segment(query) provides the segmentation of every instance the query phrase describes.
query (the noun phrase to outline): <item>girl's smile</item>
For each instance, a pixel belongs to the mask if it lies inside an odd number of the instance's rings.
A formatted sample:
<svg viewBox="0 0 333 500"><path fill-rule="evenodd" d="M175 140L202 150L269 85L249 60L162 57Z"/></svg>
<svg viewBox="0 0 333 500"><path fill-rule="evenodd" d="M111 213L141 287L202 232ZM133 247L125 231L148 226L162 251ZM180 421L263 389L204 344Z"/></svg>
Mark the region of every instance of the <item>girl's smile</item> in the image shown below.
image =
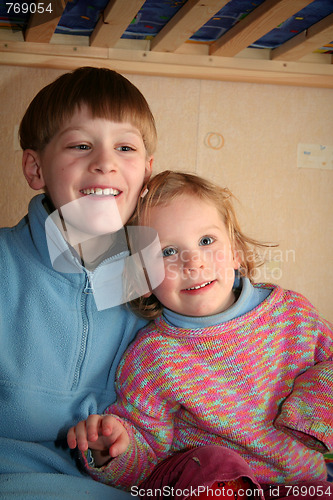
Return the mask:
<svg viewBox="0 0 333 500"><path fill-rule="evenodd" d="M213 280L199 285L195 285L189 288L188 288L181 290L181 292L186 293L188 293L192 294L204 292L210 289L210 287L214 285L216 282L216 280Z"/></svg>

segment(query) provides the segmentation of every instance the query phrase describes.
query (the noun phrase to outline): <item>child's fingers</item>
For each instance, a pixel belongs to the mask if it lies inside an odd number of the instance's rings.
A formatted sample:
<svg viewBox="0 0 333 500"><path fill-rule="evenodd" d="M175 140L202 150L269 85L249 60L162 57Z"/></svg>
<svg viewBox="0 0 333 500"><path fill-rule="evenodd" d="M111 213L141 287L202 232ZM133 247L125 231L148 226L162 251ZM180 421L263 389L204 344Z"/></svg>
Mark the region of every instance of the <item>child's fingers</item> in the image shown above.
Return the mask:
<svg viewBox="0 0 333 500"><path fill-rule="evenodd" d="M118 438L109 449L109 453L112 458L115 458L123 453L127 450L129 442L127 442L125 437L121 436L123 437Z"/></svg>
<svg viewBox="0 0 333 500"><path fill-rule="evenodd" d="M101 424L103 420L103 417L99 415L94 414L90 415L89 415L86 421L86 433L88 441L93 442L98 440L99 434L101 431Z"/></svg>
<svg viewBox="0 0 333 500"><path fill-rule="evenodd" d="M86 421L81 421L76 425L75 429L77 445L80 451L84 452L88 449L87 432L86 425Z"/></svg>
<svg viewBox="0 0 333 500"><path fill-rule="evenodd" d="M129 437L127 432L125 428L116 420L115 421L116 423L113 429L112 437L114 438L114 443L110 446L109 451L110 456L114 458L126 451L129 445Z"/></svg>
<svg viewBox="0 0 333 500"><path fill-rule="evenodd" d="M101 421L101 432L103 436L109 436L113 433L115 428L117 428L117 420L111 415L104 415Z"/></svg>
<svg viewBox="0 0 333 500"><path fill-rule="evenodd" d="M77 445L75 427L71 427L68 432L67 435L67 442L70 449L75 449Z"/></svg>

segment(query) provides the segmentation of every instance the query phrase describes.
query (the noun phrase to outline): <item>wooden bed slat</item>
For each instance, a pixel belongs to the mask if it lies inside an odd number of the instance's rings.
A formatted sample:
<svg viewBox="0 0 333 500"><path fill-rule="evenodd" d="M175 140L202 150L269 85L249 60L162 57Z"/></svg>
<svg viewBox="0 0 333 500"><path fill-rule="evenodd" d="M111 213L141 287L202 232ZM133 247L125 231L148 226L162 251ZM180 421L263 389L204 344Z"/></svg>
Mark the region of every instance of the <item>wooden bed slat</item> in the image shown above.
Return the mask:
<svg viewBox="0 0 333 500"><path fill-rule="evenodd" d="M159 53L148 51L101 48L85 46L67 46L48 44L39 44L23 42L5 42L0 45L0 64L9 65L70 70L82 66L108 67L122 73L185 78L194 78L225 81L233 81L285 85L292 85L325 88L333 88L333 64L327 64L287 62L267 60L240 58L230 58L169 53Z"/></svg>
<svg viewBox="0 0 333 500"><path fill-rule="evenodd" d="M246 48L294 14L298 12L314 0L266 0L254 10L245 18L232 27L225 35L211 45L210 52L213 55L229 57L233 57L242 50Z"/></svg>
<svg viewBox="0 0 333 500"><path fill-rule="evenodd" d="M90 45L98 47L114 47L117 42L121 37L123 33L130 24L135 16L143 5L145 0L110 0L102 16L99 20L90 38Z"/></svg>
<svg viewBox="0 0 333 500"><path fill-rule="evenodd" d="M42 13L37 13L31 14L29 20L27 28L24 37L27 42L48 43L52 37L61 17L66 6L68 0L54 0L51 2L53 11L51 15L47 10ZM45 6L47 2L46 2L41 5Z"/></svg>
<svg viewBox="0 0 333 500"><path fill-rule="evenodd" d="M188 0L184 6L179 10L156 36L151 42L151 51L169 52L173 52L185 42L208 21L230 0Z"/></svg>
<svg viewBox="0 0 333 500"><path fill-rule="evenodd" d="M307 30L292 38L282 45L271 52L271 59L276 60L284 60L286 61L297 60L306 55L314 51L327 43L330 43L333 39L333 13L312 26Z"/></svg>

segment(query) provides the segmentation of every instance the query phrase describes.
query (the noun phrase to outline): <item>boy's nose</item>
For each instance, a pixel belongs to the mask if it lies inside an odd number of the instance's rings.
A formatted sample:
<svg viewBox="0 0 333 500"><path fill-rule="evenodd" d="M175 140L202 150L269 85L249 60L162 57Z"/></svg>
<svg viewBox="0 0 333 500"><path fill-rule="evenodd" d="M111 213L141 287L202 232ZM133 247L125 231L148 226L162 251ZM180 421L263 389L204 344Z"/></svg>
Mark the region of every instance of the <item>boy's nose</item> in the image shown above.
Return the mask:
<svg viewBox="0 0 333 500"><path fill-rule="evenodd" d="M95 171L97 171L103 173L107 173L111 171L115 171L117 168L117 162L115 156L110 152L106 151L102 151L97 153L96 154L91 164L91 168Z"/></svg>

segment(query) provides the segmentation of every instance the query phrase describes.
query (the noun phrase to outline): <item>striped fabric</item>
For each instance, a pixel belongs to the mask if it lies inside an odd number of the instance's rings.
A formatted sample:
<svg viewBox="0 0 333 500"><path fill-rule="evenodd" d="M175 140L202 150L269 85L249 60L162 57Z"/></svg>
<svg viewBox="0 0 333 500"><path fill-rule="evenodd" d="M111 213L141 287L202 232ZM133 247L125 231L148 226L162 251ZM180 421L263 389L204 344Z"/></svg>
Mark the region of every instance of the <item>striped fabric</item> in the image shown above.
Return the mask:
<svg viewBox="0 0 333 500"><path fill-rule="evenodd" d="M125 354L119 366L116 386L118 400L106 410L118 416L126 427L131 439L131 445L126 452L103 468L88 471L95 479L127 489L146 478L157 463L175 451L210 444L219 444L237 451L248 463L260 484L282 484L326 478L327 473L322 453L333 448L333 326L323 319L302 295L271 285L259 284L254 286L274 288L272 292L255 310L226 323L202 329L191 330L172 327L161 317L140 332Z"/></svg>

